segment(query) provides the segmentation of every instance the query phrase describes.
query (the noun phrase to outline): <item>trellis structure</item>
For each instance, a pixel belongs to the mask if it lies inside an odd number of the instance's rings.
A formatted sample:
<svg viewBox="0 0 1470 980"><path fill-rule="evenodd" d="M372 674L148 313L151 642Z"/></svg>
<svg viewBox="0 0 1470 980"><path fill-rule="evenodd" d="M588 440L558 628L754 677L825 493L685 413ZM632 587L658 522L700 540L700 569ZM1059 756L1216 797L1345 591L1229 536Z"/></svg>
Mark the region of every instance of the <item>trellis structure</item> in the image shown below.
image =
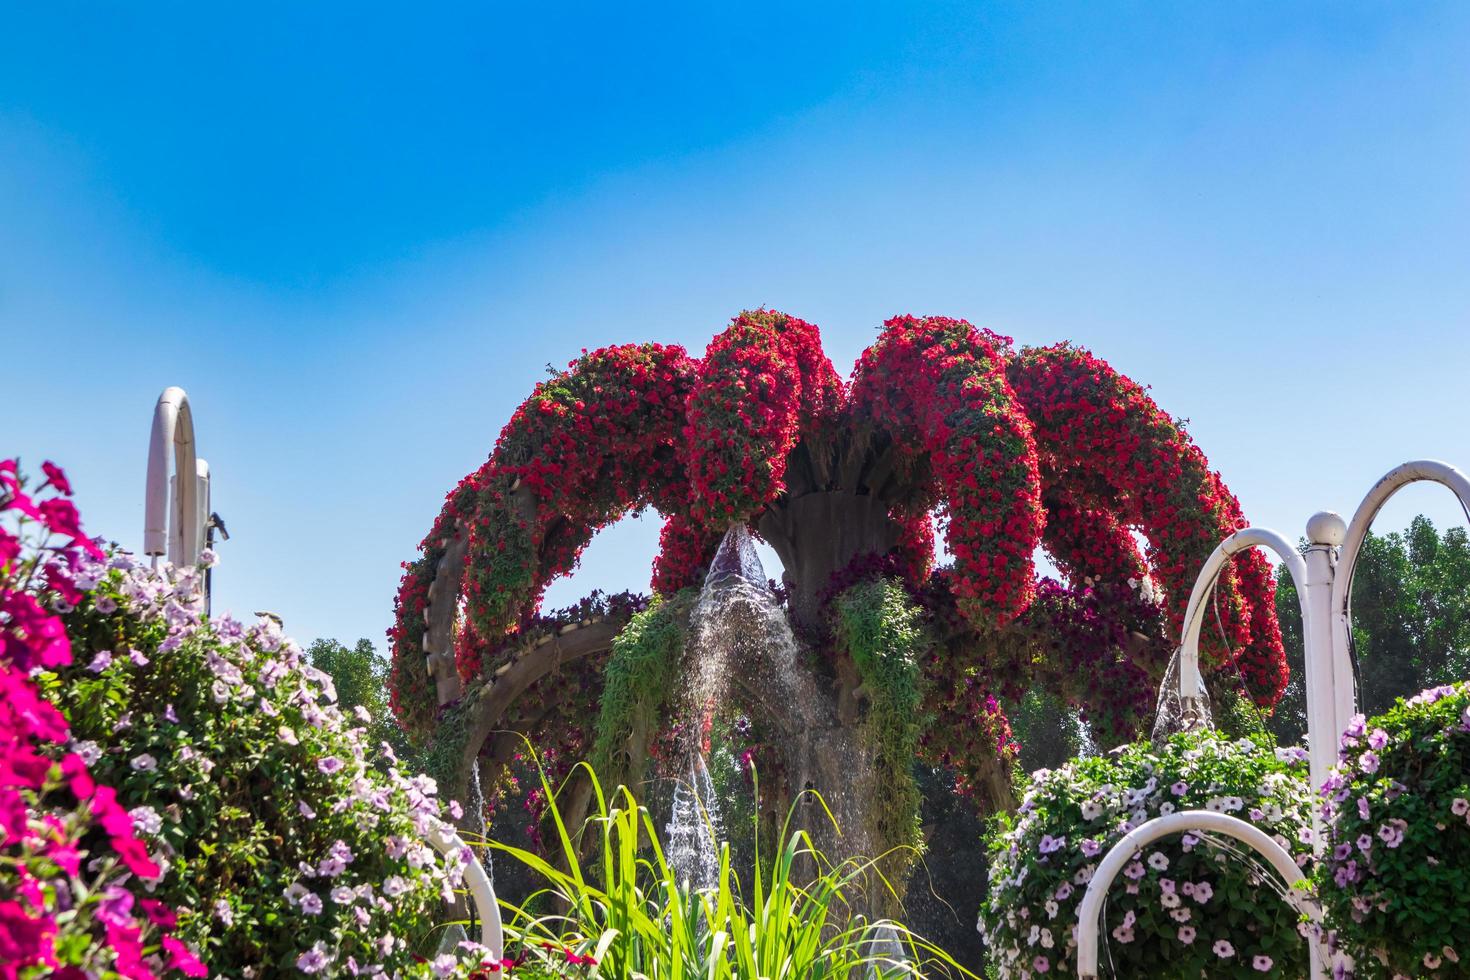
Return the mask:
<svg viewBox="0 0 1470 980"><path fill-rule="evenodd" d="M462 792L478 759L492 785L525 737L562 760L619 759L619 774L642 772L672 691L665 684L652 704L600 698L605 686L676 674L684 667L685 605L672 600L699 581L726 529L745 523L781 557L789 615L805 646L822 721L795 732L786 706L763 697L758 685L739 685L739 702L773 807L805 788L789 780L807 772L814 787L916 805L911 760L947 767L984 808L1008 806L1014 750L1000 702L1040 685L1084 710L1109 739L1127 738L1147 713L1184 611L1189 577L1216 541L1245 524L1239 505L1181 428L1136 384L1077 346L1015 349L1009 339L945 317L895 317L843 381L823 354L816 326L774 311L756 310L737 316L697 360L672 345L625 345L586 353L536 389L506 426L487 462L456 486L403 578L392 632L394 708L413 733L433 743L449 793ZM538 617L538 599L549 581L568 572L598 529L649 505L665 516L651 609L635 597L589 602L561 617ZM1211 654L1262 704L1274 703L1287 680L1269 566L1258 554L1248 554L1220 573L1219 593L1225 639ZM874 815L875 826L853 836L889 847L913 842L911 813ZM839 732L862 749L859 761L823 757L821 732ZM1032 560L1037 547L1045 548L1067 581L1037 579ZM953 566L934 572L934 515L944 528Z"/></svg>

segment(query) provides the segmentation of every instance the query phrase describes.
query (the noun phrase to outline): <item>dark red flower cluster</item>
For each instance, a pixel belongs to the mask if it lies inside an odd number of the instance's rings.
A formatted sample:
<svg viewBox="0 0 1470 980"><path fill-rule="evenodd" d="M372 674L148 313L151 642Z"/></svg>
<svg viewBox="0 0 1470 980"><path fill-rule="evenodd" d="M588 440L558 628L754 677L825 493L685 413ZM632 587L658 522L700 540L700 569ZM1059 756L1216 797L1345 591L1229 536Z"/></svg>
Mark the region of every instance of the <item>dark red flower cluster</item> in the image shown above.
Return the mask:
<svg viewBox="0 0 1470 980"><path fill-rule="evenodd" d="M699 369L699 383L690 398L684 435L691 484L690 513L696 522L721 531L754 515L783 489L787 457L799 436L834 418L843 398L843 385L821 347L818 329L810 323L770 310L744 312L710 343Z"/></svg>
<svg viewBox="0 0 1470 980"><path fill-rule="evenodd" d="M956 563L956 589L963 612L979 627L1007 623L1028 606L1034 591L1033 553L1041 538L1044 517L1040 498L1041 486L1030 423L1021 412L1006 377L1004 353L965 320L902 316L887 321L881 338L861 356L855 371L850 411L872 424L888 428L896 445L908 448L913 455L927 454L936 484L914 504L916 513L941 504L948 519L947 543Z"/></svg>
<svg viewBox="0 0 1470 980"><path fill-rule="evenodd" d="M671 595L684 588L698 585L703 581L724 533L724 529L717 529L696 522L688 512L676 511L667 517L660 533L659 551L655 560L652 579L652 590L660 594Z"/></svg>
<svg viewBox="0 0 1470 980"><path fill-rule="evenodd" d="M1024 351L1012 361L1009 374L1015 393L1031 419L1044 473L1057 473L1072 496L1066 502L1080 512L1109 511L1112 523L1140 528L1147 538L1149 564L1166 597L1174 636L1178 634L1189 593L1201 565L1222 539L1246 524L1238 503L1188 436L1140 387L1082 348L1064 344ZM1238 559L1234 573L1222 575L1217 594L1230 645L1239 648L1238 661L1253 696L1263 704L1274 703L1285 686L1286 665L1274 611L1274 589L1264 557L1254 550ZM1112 539L1118 547L1104 546L1104 559L1092 565L1101 569L1111 562L1114 575L1130 566L1120 535L1104 522L1092 524L1084 531L1088 548ZM1075 528L1055 538L1064 549ZM1079 568L1076 557L1062 559Z"/></svg>
<svg viewBox="0 0 1470 980"><path fill-rule="evenodd" d="M683 468L676 447L696 369L682 347L647 344L615 346L584 354L566 370L539 384L505 427L489 460L453 490L424 545L421 559L408 566L400 588L392 640L397 712L406 725L431 719L433 690L423 670L423 616L428 590L452 536L468 531L469 543L462 586L469 626L456 638L457 665L463 677L472 678L490 665L486 659L505 646L505 637L535 613L542 591L553 578L571 571L595 530L649 503L671 512L685 497Z"/></svg>

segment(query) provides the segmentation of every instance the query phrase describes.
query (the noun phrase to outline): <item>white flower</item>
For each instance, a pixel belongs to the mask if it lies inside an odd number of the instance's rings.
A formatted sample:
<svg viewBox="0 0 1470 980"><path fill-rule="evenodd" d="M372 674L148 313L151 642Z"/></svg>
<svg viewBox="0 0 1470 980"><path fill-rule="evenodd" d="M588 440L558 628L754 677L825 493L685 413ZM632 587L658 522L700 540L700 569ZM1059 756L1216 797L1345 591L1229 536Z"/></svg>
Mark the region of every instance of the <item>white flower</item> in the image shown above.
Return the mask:
<svg viewBox="0 0 1470 980"><path fill-rule="evenodd" d="M156 835L162 830L162 819L152 806L139 806L129 811L129 815L132 819L135 830L140 833L148 835Z"/></svg>
<svg viewBox="0 0 1470 980"><path fill-rule="evenodd" d="M130 760L130 767L136 771L151 771L156 769L156 760L151 754L143 753Z"/></svg>

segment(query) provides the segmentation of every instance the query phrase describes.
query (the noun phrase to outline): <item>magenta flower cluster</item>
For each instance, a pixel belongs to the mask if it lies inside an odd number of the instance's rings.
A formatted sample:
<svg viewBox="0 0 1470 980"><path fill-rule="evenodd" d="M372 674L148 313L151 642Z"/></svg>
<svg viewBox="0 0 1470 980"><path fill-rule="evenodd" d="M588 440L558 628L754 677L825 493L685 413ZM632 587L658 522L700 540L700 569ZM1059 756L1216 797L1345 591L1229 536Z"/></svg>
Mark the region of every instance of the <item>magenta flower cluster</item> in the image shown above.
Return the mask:
<svg viewBox="0 0 1470 980"><path fill-rule="evenodd" d="M177 920L169 906L146 895L164 871L134 830L137 823L149 824L157 815L124 809L113 787L99 784L89 768L96 762L96 747L72 744L69 721L41 695L33 674L70 665L74 654L60 614L81 602L81 589L96 581L104 554L83 532L65 472L48 461L41 466L46 479L34 494L27 492L16 459L0 461L0 729L0 979L39 975L147 980L168 974L202 976L207 972L193 951L171 934Z"/></svg>

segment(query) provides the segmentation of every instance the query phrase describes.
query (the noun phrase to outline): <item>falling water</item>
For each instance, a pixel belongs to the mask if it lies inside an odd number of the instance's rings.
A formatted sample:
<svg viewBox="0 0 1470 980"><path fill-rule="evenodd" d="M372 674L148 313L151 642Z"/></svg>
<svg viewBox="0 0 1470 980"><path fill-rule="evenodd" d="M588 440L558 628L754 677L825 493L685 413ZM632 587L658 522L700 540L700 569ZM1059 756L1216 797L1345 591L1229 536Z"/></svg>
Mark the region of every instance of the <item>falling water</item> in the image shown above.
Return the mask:
<svg viewBox="0 0 1470 980"><path fill-rule="evenodd" d="M900 968L909 961L897 932L890 923L885 922L874 928L868 941L868 956L869 960L867 974L869 978L877 977Z"/></svg>
<svg viewBox="0 0 1470 980"><path fill-rule="evenodd" d="M675 787L670 820L667 826L667 857L679 881L686 881L695 889L708 889L717 886L719 871L719 842L723 835L719 805L703 753L694 751L691 756L686 778L679 778Z"/></svg>
<svg viewBox="0 0 1470 980"><path fill-rule="evenodd" d="M796 642L785 614L772 593L748 529L739 524L729 530L722 541L691 614L683 698L681 764L668 831L672 863L678 875L700 887L713 886L718 869L719 809L705 759L704 737L714 712L730 702L732 677L737 673L756 680L800 719L816 718L810 694L801 688Z"/></svg>

